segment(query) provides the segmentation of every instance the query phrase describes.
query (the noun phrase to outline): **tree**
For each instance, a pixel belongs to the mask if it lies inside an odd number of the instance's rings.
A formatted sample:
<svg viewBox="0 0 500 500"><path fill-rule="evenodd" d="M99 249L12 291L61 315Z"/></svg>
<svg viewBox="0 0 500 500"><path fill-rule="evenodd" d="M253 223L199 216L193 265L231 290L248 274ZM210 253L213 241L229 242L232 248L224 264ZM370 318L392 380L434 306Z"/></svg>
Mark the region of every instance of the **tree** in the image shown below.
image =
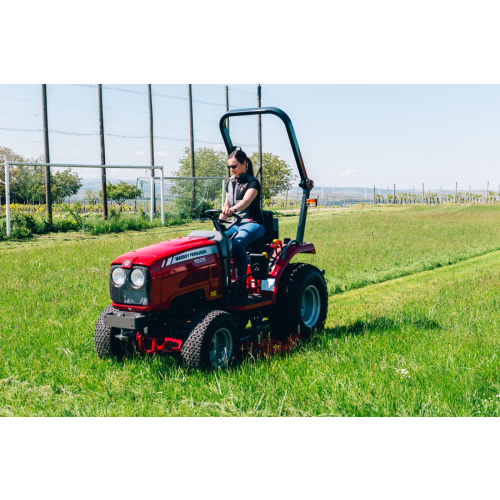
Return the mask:
<svg viewBox="0 0 500 500"><path fill-rule="evenodd" d="M36 200L42 195L45 202L45 190L44 167L20 166L16 165L10 167L10 173L9 177L10 183L11 202L22 202ZM0 147L0 163L5 163L6 161L21 162L38 162L40 159L29 158L23 157L7 147ZM5 196L5 169L1 168L0 196Z"/></svg>
<svg viewBox="0 0 500 500"><path fill-rule="evenodd" d="M227 156L225 151L216 151L211 148L205 147L195 148L195 177L221 177L226 178L227 164ZM204 182L200 181L195 183L195 200L206 199L212 202L221 198L221 181L213 182ZM191 177L190 154L190 149L186 147L183 155L179 161L179 169L173 174L180 177ZM175 182L171 191L183 198L187 198L191 199L192 186L190 182L186 181Z"/></svg>
<svg viewBox="0 0 500 500"><path fill-rule="evenodd" d="M278 193L287 191L291 188L293 183L297 178L294 174L291 166L277 156L270 153L262 153L263 184L261 188L263 200L267 200L278 194ZM258 154L254 153L250 158L254 166L254 172L258 163Z"/></svg>
<svg viewBox="0 0 500 500"><path fill-rule="evenodd" d="M136 195L136 186L132 184L128 183L124 181L119 181L117 184L107 183L107 200L113 200L120 205L122 205L128 200L134 199ZM137 196L141 196L141 191L137 188ZM102 197L102 191L99 191L99 196Z"/></svg>
<svg viewBox="0 0 500 500"><path fill-rule="evenodd" d="M32 160L28 159L27 159L16 153L12 150L6 147L0 147L0 163L5 163L6 161L21 162L27 162Z"/></svg>
<svg viewBox="0 0 500 500"><path fill-rule="evenodd" d="M89 201L90 204L95 205L99 200L100 196L100 192L96 190L91 190L93 189L89 188L85 190L84 194L85 198Z"/></svg>
<svg viewBox="0 0 500 500"><path fill-rule="evenodd" d="M18 165L10 167L10 182L11 202L34 202L46 203L45 176L45 167L36 165L32 166ZM53 201L57 203L62 203L66 197L76 194L82 185L80 177L69 168L62 171L51 172L51 196ZM8 148L0 148L0 164L6 161L27 162L39 163L40 159L26 158L14 152ZM5 185L0 183L0 194L4 196L5 190Z"/></svg>
<svg viewBox="0 0 500 500"><path fill-rule="evenodd" d="M281 192L289 190L296 178L291 167L277 156L270 153L263 153L263 181L262 192L263 200L267 200ZM225 151L215 151L210 148L199 147L195 151L195 171L196 177L227 177L227 155ZM185 148L184 155L179 161L179 168L175 175L185 177L191 177L190 160L190 148ZM190 199L191 194L191 186L189 182L184 181L175 183L171 190L174 193ZM220 183L210 183L206 197L208 201L220 200ZM195 185L196 200L200 200L204 193L207 185L198 181ZM254 153L250 158L255 170L258 164L258 154Z"/></svg>
<svg viewBox="0 0 500 500"><path fill-rule="evenodd" d="M199 216L207 209L220 206L222 195L222 179L214 181L206 180L195 181L183 180L175 181L174 179L170 188L170 193L176 196L174 210L184 217L190 218ZM211 148L204 147L196 148L194 153L195 163L195 177L219 177L226 178L227 158L225 151L216 151ZM183 155L179 161L179 169L173 174L180 177L191 177L190 149L186 147Z"/></svg>
<svg viewBox="0 0 500 500"><path fill-rule="evenodd" d="M57 203L63 203L65 198L75 195L82 186L81 179L77 174L72 172L71 167L63 171L56 171L55 174L51 174L52 192L51 190L52 199Z"/></svg>

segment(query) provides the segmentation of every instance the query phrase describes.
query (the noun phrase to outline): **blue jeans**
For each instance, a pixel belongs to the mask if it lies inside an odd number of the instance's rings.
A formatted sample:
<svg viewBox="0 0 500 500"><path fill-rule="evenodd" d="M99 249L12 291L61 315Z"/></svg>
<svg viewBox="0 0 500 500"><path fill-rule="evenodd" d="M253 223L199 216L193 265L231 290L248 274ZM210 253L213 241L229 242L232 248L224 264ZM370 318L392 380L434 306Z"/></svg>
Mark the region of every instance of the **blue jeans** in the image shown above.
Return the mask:
<svg viewBox="0 0 500 500"><path fill-rule="evenodd" d="M247 274L248 264L248 259L246 247L259 238L263 237L265 234L265 229L264 225L252 222L234 226L226 232L227 237L237 232L238 234L232 239L233 259L236 266L237 276L239 279Z"/></svg>

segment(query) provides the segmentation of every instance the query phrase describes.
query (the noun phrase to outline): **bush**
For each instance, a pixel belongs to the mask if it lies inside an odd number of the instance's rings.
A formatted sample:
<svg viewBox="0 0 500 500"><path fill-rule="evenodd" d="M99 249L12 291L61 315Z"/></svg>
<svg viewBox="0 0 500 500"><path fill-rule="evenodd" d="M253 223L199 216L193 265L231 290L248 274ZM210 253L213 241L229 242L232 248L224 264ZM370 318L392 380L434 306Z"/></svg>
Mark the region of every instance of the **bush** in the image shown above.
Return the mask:
<svg viewBox="0 0 500 500"><path fill-rule="evenodd" d="M64 232L80 230L95 235L122 232L129 230L143 230L155 227L161 227L161 220L158 216L151 222L146 214L136 216L122 213L122 206L117 210L111 208L108 220L104 221L100 215L82 215L66 206L64 215L55 215L51 225L46 216L24 214L17 212L12 214L11 239L23 239L31 237L36 234L45 234L51 232ZM183 224L191 220L178 214L167 214L165 216L165 226L171 226ZM5 218L0 224L0 241L7 240Z"/></svg>
<svg viewBox="0 0 500 500"><path fill-rule="evenodd" d="M79 225L75 221L64 219L60 220L54 221L52 226L54 231L63 232L65 232L79 229Z"/></svg>
<svg viewBox="0 0 500 500"><path fill-rule="evenodd" d="M36 234L45 234L51 231L52 226L46 217L38 217L34 218L36 222Z"/></svg>

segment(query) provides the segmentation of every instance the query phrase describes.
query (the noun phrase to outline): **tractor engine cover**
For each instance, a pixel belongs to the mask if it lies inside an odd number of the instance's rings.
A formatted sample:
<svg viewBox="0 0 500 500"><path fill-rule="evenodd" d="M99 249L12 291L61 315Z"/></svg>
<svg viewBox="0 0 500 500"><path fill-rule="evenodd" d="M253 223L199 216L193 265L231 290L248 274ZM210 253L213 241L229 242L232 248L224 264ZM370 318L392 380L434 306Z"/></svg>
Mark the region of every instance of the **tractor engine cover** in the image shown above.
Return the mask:
<svg viewBox="0 0 500 500"><path fill-rule="evenodd" d="M121 310L141 312L151 312L169 309L184 297L196 297L207 302L219 299L223 296L221 264L216 243L205 237L181 237L132 251L117 258L112 262L109 281L111 300L114 307ZM139 276L139 270L145 275L145 280L134 283L132 277Z"/></svg>

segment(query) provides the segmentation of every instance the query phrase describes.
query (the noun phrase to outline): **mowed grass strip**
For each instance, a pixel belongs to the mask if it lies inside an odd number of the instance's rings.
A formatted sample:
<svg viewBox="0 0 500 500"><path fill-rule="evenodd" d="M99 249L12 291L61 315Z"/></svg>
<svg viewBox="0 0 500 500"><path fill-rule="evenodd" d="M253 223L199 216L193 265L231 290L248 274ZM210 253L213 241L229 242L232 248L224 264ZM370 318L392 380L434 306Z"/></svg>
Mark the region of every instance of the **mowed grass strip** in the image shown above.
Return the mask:
<svg viewBox="0 0 500 500"><path fill-rule="evenodd" d="M118 254L174 235L176 230L156 230L152 232L88 239L77 237L15 246L0 253L2 316L0 336L0 413L4 415L480 415L498 415L499 386L498 357L499 346L497 317L500 277L497 271L499 255L494 253L431 272L332 296L326 331L288 356L254 361L248 358L239 368L225 372L188 372L175 357L133 357L121 362L97 359L93 346L93 330L97 316L109 301L107 285L109 262ZM484 242L461 238L463 252L482 251L497 244L490 232L491 217L498 217L499 211L489 207L484 211L473 210L478 226L483 228ZM354 213L338 216L312 215L310 221L317 217L327 228L344 218L368 216ZM390 214L397 218L403 211L393 210L372 215L383 217L386 225L390 224ZM323 240L317 241L310 236L320 250L312 259L324 258ZM283 218L284 227L295 220ZM179 228L179 234L186 234L187 228ZM341 237L348 243L349 231ZM462 259L457 248L454 258ZM346 242L345 253L352 249ZM379 240L381 249L387 240ZM315 232L319 226L310 225Z"/></svg>
<svg viewBox="0 0 500 500"><path fill-rule="evenodd" d="M336 293L444 266L500 249L500 207L492 205L467 206L435 206L431 207L399 206L379 208L367 207L363 209L341 210L332 211L310 210L306 228L305 239L315 243L318 254L312 258L308 256L300 257L302 261L310 261L327 272L329 293ZM287 230L292 221L285 218Z"/></svg>

